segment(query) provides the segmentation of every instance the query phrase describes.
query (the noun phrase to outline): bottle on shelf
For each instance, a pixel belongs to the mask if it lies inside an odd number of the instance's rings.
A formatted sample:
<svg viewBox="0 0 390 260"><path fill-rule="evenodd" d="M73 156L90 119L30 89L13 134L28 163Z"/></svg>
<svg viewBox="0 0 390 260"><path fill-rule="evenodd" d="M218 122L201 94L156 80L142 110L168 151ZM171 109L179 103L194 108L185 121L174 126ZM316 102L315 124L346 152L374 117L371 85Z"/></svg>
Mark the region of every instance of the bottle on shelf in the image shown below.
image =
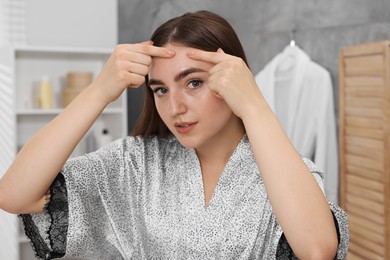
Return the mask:
<svg viewBox="0 0 390 260"><path fill-rule="evenodd" d="M44 109L52 109L53 107L54 96L53 95L53 88L50 80L48 76L43 76L40 82L39 87L39 96L38 98L39 108Z"/></svg>

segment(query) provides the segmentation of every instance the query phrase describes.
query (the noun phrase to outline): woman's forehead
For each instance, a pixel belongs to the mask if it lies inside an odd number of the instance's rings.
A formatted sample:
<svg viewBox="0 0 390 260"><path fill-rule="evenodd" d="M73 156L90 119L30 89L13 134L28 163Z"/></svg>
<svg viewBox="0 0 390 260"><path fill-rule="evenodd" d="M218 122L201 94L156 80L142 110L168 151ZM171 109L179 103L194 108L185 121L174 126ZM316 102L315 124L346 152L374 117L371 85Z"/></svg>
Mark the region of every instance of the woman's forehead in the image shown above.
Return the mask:
<svg viewBox="0 0 390 260"><path fill-rule="evenodd" d="M149 72L149 76L154 77L164 77L168 76L172 73L176 74L182 72L180 71L186 70L190 68L198 68L207 71L211 68L211 64L207 62L195 60L191 58L186 54L196 49L190 47L184 46L180 46L169 44L163 46L176 52L173 57L169 58L153 57Z"/></svg>

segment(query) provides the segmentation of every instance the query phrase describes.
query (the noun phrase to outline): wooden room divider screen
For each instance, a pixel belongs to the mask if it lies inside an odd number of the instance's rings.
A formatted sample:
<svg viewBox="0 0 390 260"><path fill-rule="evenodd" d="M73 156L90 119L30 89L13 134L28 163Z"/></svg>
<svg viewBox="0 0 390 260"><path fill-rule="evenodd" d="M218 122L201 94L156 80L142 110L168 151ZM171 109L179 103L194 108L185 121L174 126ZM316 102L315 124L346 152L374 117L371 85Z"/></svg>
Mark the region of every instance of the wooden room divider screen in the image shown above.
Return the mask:
<svg viewBox="0 0 390 260"><path fill-rule="evenodd" d="M339 116L340 124L339 128L341 188L341 206L347 213L349 219L350 239L348 259L390 259L390 164L390 83L389 79L390 67L390 41L383 41L342 48L340 52L339 69Z"/></svg>

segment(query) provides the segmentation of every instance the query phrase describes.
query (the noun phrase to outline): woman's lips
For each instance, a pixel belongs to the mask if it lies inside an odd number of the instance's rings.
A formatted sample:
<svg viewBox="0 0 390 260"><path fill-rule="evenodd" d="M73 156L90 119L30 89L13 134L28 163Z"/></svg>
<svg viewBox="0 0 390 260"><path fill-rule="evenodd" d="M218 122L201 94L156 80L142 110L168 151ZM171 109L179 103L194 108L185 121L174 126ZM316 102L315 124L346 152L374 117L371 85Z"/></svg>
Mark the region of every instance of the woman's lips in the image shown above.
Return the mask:
<svg viewBox="0 0 390 260"><path fill-rule="evenodd" d="M190 132L193 128L194 129L197 123L195 122L181 122L179 123L175 123L175 128L178 133L183 134Z"/></svg>

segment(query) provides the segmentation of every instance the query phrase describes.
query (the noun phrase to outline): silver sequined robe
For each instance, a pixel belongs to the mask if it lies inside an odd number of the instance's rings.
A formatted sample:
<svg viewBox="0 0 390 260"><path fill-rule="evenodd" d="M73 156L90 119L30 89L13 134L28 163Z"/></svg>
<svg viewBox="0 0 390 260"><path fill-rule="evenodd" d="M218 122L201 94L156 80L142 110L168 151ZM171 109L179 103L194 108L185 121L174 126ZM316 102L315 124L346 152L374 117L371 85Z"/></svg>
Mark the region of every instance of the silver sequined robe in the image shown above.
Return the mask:
<svg viewBox="0 0 390 260"><path fill-rule="evenodd" d="M174 137L158 138L127 137L117 140L95 152L69 160L61 172L65 177L69 211L66 244L66 256L93 256L99 259L274 259L278 243L283 232L276 220L247 137L244 136L226 165L220 178L208 207L204 207L204 192L200 164L194 150L184 148ZM348 231L346 214L338 207L330 204L340 232L340 240L337 259L345 259L348 245ZM50 217L47 213L32 216L44 238L50 223ZM318 172L311 161L303 159L319 184L323 190L322 173Z"/></svg>

